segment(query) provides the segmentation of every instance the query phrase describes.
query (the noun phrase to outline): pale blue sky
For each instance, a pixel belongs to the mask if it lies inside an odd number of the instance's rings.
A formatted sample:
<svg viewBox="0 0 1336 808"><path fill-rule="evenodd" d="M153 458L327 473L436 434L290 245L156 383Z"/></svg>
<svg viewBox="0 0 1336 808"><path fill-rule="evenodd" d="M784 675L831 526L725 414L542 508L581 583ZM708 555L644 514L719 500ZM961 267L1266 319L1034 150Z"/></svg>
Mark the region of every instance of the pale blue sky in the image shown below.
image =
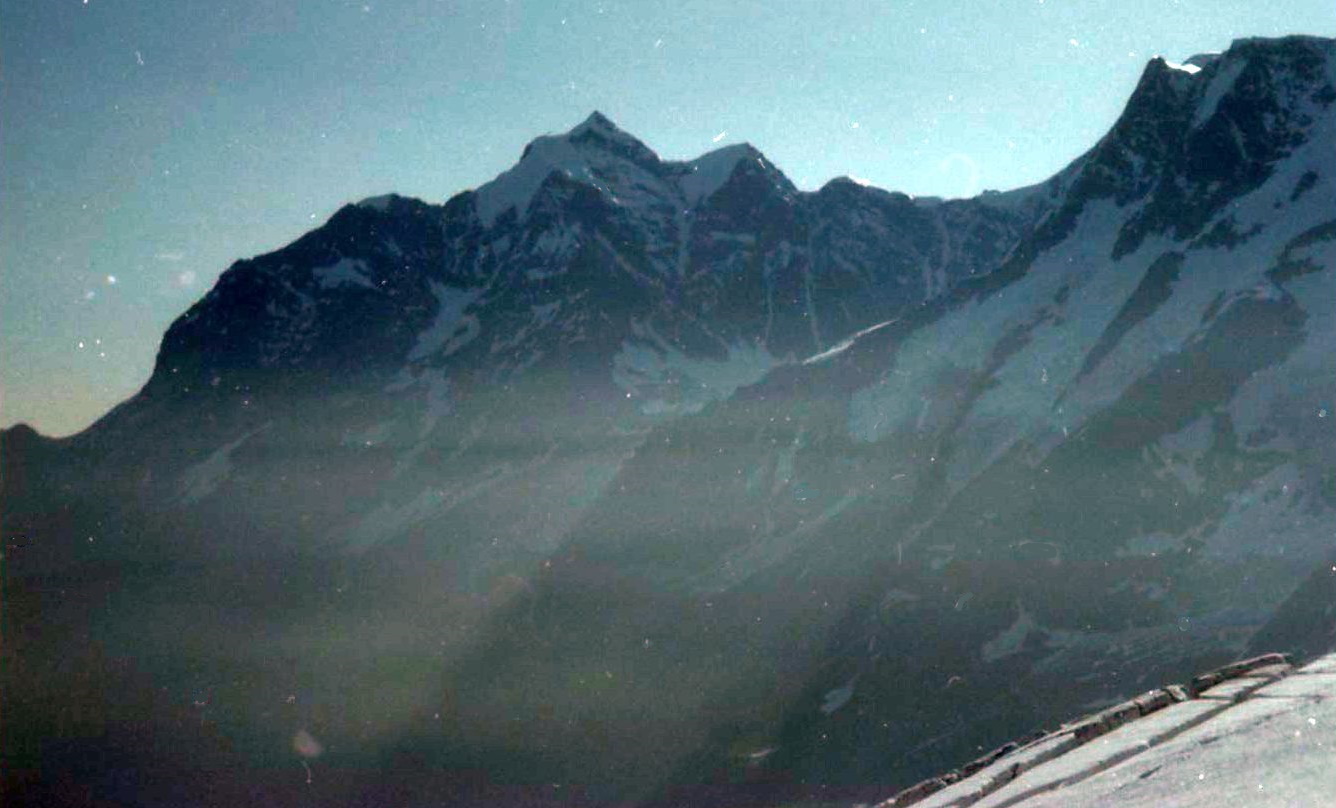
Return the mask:
<svg viewBox="0 0 1336 808"><path fill-rule="evenodd" d="M484 182L513 163L533 136L568 129L597 108L667 158L691 157L732 141L749 140L804 189L845 173L909 193L955 196L1041 181L1092 144L1111 125L1147 60L1157 53L1172 59L1225 48L1234 37L1336 32L1332 0L1131 0L1080 3L1076 0L715 2L363 0L2 0L0 12L0 426L24 420L53 435L78 431L146 381L162 331L235 259L273 250L320 223L345 202L392 190L436 202Z"/></svg>

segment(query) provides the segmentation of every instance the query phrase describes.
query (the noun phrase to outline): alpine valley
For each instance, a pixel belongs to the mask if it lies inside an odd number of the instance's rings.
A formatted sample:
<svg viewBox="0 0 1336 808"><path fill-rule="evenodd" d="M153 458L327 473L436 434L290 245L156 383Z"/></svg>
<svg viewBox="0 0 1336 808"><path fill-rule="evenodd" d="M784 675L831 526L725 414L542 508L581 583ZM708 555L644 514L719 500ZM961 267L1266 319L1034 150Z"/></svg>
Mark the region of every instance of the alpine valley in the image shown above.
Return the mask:
<svg viewBox="0 0 1336 808"><path fill-rule="evenodd" d="M441 205L390 195L350 205L287 248L235 264L166 333L145 387L79 435L53 440L20 425L0 435L4 541L3 690L5 785L18 804L243 805L756 804L872 801L1017 736L1260 649L1313 655L1336 646L1336 39L1239 39L1225 53L1151 62L1111 132L1044 184L962 200L917 199L840 179L804 193L751 145L730 146L686 162L667 161L597 112L567 133L535 139L510 171Z"/></svg>

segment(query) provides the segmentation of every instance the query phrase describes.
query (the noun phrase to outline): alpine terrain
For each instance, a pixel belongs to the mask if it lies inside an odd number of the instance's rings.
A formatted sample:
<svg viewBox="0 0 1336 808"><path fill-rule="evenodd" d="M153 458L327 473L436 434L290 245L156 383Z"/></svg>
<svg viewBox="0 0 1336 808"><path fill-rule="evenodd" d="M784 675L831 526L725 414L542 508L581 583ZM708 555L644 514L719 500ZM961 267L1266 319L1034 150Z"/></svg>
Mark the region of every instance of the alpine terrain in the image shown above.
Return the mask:
<svg viewBox="0 0 1336 808"><path fill-rule="evenodd" d="M1150 62L1112 131L1044 184L962 200L918 199L840 179L805 193L751 145L730 146L686 162L667 161L597 112L565 134L537 138L508 172L441 205L390 195L347 206L291 246L235 264L166 333L145 387L77 436L51 440L22 425L0 434L4 593L3 705L6 788L31 804L759 804L874 801L1013 738L1252 652L1278 650L1306 658L1336 647L1331 578L1336 555L1336 39L1239 39L1224 53Z"/></svg>

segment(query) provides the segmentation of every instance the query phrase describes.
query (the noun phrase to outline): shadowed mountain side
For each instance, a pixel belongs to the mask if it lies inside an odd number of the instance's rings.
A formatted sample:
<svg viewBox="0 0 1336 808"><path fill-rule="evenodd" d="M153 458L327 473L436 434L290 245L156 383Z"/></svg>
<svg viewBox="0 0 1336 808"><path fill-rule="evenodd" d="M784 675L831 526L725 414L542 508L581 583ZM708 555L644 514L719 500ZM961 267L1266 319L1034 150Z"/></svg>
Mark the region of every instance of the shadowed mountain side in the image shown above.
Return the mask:
<svg viewBox="0 0 1336 808"><path fill-rule="evenodd" d="M752 146L729 147L691 161L666 161L602 116L533 142L510 171L439 206L389 196L351 205L289 247L237 264L167 332L150 382L83 434L53 442L21 427L0 433L6 643L17 637L23 662L1 671L10 763L47 793L153 805L199 791L194 756L221 781L217 793L282 804L295 797L264 771L332 783L325 804L379 804L443 793L460 802L735 804L755 800L883 795L1017 735L1238 656L1258 638L1291 636L1323 598L1315 566L1331 559L1336 252L1330 156L1336 148L1336 44L1323 38L1243 40L1191 71L1152 60L1118 124L1086 154L1042 186L954 202L910 198L839 180L804 194ZM84 694L49 712L40 700L63 690Z"/></svg>

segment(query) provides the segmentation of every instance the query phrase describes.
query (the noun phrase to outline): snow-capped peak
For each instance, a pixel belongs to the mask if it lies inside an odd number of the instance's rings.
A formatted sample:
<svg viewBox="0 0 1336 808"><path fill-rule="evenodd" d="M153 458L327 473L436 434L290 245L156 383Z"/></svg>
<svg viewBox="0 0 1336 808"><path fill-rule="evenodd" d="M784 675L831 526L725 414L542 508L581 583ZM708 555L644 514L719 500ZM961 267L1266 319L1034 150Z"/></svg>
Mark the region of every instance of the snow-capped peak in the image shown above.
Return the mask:
<svg viewBox="0 0 1336 808"><path fill-rule="evenodd" d="M578 181L603 190L605 181L600 175L616 172L617 164L629 164L640 167L653 166L659 162L657 155L637 139L620 129L597 110L566 134L541 136L527 145L518 164L476 190L474 202L483 225L491 226L500 215L513 208L521 218L544 180L554 172L561 172Z"/></svg>
<svg viewBox="0 0 1336 808"><path fill-rule="evenodd" d="M619 128L609 119L596 109L583 121L567 133L568 138L575 139L587 133L596 133L605 137L620 139L625 139L633 143L639 144L639 142Z"/></svg>
<svg viewBox="0 0 1336 808"><path fill-rule="evenodd" d="M713 195L730 178L740 162L749 159L762 159L760 152L746 142L727 146L708 153L684 164L685 170L677 183L688 206L694 206Z"/></svg>
<svg viewBox="0 0 1336 808"><path fill-rule="evenodd" d="M658 155L636 138L618 127L609 119L598 111L594 111L583 121L563 136L570 142L623 158L639 165L653 165L660 162Z"/></svg>
<svg viewBox="0 0 1336 808"><path fill-rule="evenodd" d="M521 220L545 180L555 172L597 189L621 206L646 193L663 201L679 196L686 205L692 208L710 197L728 181L740 166L754 161L755 169L773 175L776 185L788 192L792 184L749 143L730 144L689 161L662 161L656 153L596 111L566 134L541 136L526 146L519 163L475 191L475 207L484 226L492 227L500 216L513 209Z"/></svg>
<svg viewBox="0 0 1336 808"><path fill-rule="evenodd" d="M1165 65L1170 69L1187 73L1191 75L1198 73L1202 69L1199 65L1188 63L1177 63L1166 60L1164 60Z"/></svg>

